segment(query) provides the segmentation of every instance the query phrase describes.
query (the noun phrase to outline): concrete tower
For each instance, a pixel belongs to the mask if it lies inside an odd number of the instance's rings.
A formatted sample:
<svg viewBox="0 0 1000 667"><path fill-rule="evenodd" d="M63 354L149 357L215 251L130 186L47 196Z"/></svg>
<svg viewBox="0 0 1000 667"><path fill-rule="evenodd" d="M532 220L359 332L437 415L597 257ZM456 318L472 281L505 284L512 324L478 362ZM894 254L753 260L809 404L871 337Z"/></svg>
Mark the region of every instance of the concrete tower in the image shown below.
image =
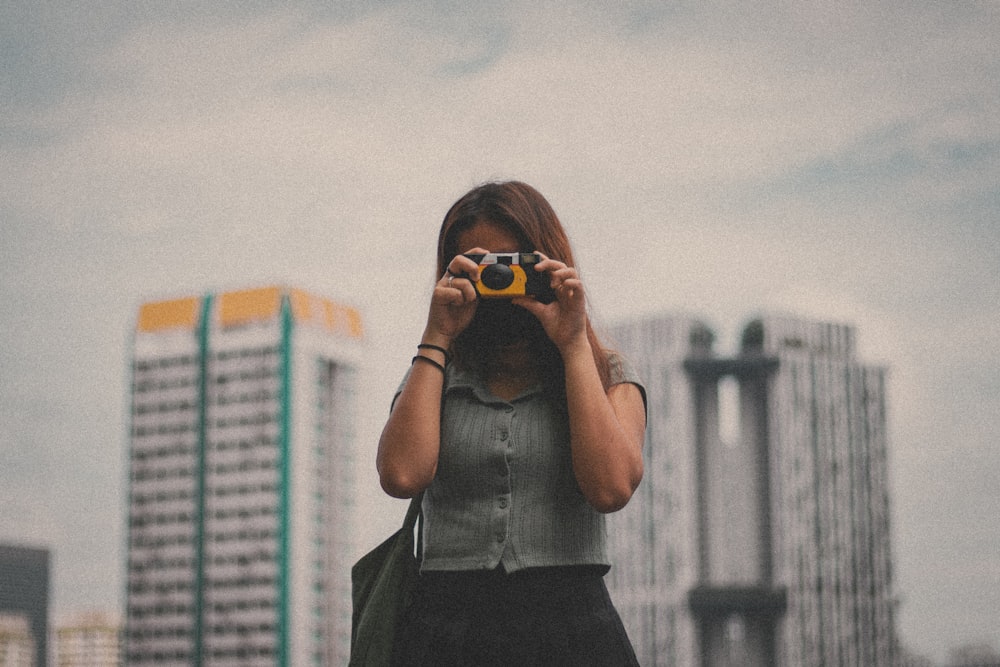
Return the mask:
<svg viewBox="0 0 1000 667"><path fill-rule="evenodd" d="M698 667L831 665L892 666L895 653L894 597L891 565L884 368L865 365L856 358L854 329L850 326L777 317L757 319L745 326L738 355L718 358L711 351L711 333L688 318L661 318L622 325L612 332L622 351L637 365L647 385L649 413L645 454L646 474L634 500L611 523L614 566L608 582L642 663Z"/></svg>

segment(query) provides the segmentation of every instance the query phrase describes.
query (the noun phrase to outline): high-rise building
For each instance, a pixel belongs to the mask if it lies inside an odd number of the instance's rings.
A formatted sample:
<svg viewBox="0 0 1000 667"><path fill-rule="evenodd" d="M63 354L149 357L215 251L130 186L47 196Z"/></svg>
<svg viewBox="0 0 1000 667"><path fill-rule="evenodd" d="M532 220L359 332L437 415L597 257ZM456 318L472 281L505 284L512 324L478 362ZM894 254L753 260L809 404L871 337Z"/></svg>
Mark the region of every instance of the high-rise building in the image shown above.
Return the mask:
<svg viewBox="0 0 1000 667"><path fill-rule="evenodd" d="M15 624L27 623L27 631L33 647L33 661L35 665L46 666L48 656L47 646L48 628L49 580L50 557L48 549L13 545L0 545L0 615L7 616L8 637L12 642L21 632L13 630L12 619L22 619ZM17 645L23 648L20 638Z"/></svg>
<svg viewBox="0 0 1000 667"><path fill-rule="evenodd" d="M884 368L864 365L856 358L854 329L848 326L767 316L745 326L739 355L722 359L711 354L711 333L682 320L666 318L624 325L615 332L624 353L638 363L647 378L650 420L646 449L648 491L640 493L613 524L616 563L609 583L643 663L714 667L726 665L892 665L896 650L890 544ZM675 576L653 580L644 591L635 572L655 570L668 562ZM643 597L657 596L666 622L652 630ZM665 463L656 457L674 457Z"/></svg>
<svg viewBox="0 0 1000 667"><path fill-rule="evenodd" d="M298 665L347 663L351 623L349 561L353 554L354 477L357 406L355 402L363 332L358 312L297 289L269 287L145 303L138 309L132 366L125 653L129 665Z"/></svg>
<svg viewBox="0 0 1000 667"><path fill-rule="evenodd" d="M56 667L118 667L122 664L121 647L121 627L119 622L104 614L96 612L87 612L59 624L55 634Z"/></svg>

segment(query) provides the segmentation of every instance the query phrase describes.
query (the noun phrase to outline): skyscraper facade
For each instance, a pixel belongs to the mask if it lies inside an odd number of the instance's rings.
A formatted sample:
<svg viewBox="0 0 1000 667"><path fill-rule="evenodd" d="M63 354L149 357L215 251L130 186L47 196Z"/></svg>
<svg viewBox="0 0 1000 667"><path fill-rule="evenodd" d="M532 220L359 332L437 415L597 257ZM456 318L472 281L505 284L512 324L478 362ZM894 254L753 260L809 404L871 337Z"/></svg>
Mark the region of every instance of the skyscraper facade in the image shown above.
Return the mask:
<svg viewBox="0 0 1000 667"><path fill-rule="evenodd" d="M863 365L856 357L853 327L769 316L746 325L738 355L722 358L711 353L711 332L684 319L663 318L623 325L615 332L624 353L639 364L647 379L650 418L646 447L646 492L641 491L613 526L617 565L611 574L610 586L643 663L715 667L721 665L892 665L895 649L889 520L884 368ZM654 627L643 604L646 597L655 596L666 621ZM642 573L666 567L675 568L673 577L651 578L646 591Z"/></svg>
<svg viewBox="0 0 1000 667"><path fill-rule="evenodd" d="M296 289L269 287L145 303L140 308L136 324L132 369L125 653L129 665L297 665L346 663L350 634L350 561L353 552L354 456L357 406L355 396L363 333L360 315L354 310Z"/></svg>
<svg viewBox="0 0 1000 667"><path fill-rule="evenodd" d="M864 364L856 358L856 331L850 326L770 316L750 323L743 332L742 357L772 359L777 363L767 380L743 390L745 407L767 416L760 437L767 442L770 489L772 580L787 589L787 608L777 629L777 657L781 664L892 665L896 652L895 615L896 600L892 574L885 367Z"/></svg>

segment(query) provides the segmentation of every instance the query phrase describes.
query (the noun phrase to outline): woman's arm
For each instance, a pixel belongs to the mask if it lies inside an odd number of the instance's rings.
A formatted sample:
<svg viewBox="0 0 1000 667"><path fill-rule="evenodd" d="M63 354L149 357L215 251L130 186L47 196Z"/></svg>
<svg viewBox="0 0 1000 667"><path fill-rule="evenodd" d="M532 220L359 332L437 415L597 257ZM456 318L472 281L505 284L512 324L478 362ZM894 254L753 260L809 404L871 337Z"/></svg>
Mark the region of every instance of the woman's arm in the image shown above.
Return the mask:
<svg viewBox="0 0 1000 667"><path fill-rule="evenodd" d="M563 350L573 469L582 492L592 506L600 512L613 512L625 507L641 480L643 473L642 449L645 430L645 408L641 392L633 383L615 384L605 393L589 343L572 349Z"/></svg>
<svg viewBox="0 0 1000 667"><path fill-rule="evenodd" d="M431 347L418 348L418 355L435 363L415 359L405 385L397 398L379 441L376 463L382 487L391 496L401 498L413 497L430 485L436 472L440 443L440 416L444 377L442 370L447 360L445 354L433 348L449 349L452 341L471 321L476 309L476 293L471 281L478 280L478 265L461 255L452 260L447 273L438 281L433 292L428 320L421 342ZM469 279L454 276L465 274ZM478 252L478 247L468 252Z"/></svg>
<svg viewBox="0 0 1000 667"><path fill-rule="evenodd" d="M445 373L431 364L416 360L402 389L393 406L392 411L380 437L376 462L381 484L386 493L393 497L404 498L413 497L429 485L436 471L440 437L440 409ZM420 354L444 366L444 355L435 351L421 352Z"/></svg>
<svg viewBox="0 0 1000 667"><path fill-rule="evenodd" d="M573 469L581 490L591 505L601 512L617 511L626 505L641 480L643 472L642 449L645 430L645 408L640 390L633 384L618 384L605 391L595 362L592 348L587 335L586 301L583 286L575 269L555 260L547 259L535 266L536 270L549 272L557 300L549 304L542 304L530 299L516 299L517 303L535 314L558 349L564 362Z"/></svg>

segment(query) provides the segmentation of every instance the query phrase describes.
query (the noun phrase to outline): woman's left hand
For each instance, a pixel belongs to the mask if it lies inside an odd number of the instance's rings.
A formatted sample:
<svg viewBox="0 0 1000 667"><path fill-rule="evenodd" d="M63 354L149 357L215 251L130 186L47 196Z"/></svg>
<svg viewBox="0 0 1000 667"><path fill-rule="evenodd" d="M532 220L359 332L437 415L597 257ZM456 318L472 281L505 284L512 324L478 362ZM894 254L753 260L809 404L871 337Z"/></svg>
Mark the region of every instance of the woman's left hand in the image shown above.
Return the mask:
<svg viewBox="0 0 1000 667"><path fill-rule="evenodd" d="M586 324L587 320L585 291L576 269L560 261L548 258L539 252L544 260L533 267L536 271L548 273L551 285L556 297L551 303L545 304L531 298L525 297L512 299L514 303L526 309L538 318L548 336L562 353L575 345L588 344Z"/></svg>

